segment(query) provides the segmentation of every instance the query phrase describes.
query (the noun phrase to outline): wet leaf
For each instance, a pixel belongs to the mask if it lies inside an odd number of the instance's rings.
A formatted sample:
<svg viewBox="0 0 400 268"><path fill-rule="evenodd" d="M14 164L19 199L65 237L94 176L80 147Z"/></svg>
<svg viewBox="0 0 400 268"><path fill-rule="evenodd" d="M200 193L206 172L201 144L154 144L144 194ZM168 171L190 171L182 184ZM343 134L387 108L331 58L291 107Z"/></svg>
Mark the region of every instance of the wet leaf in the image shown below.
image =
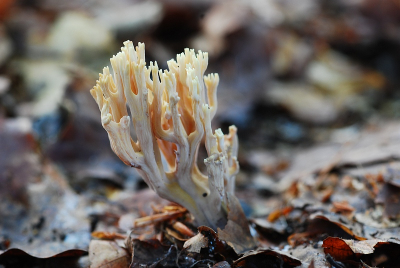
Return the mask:
<svg viewBox="0 0 400 268"><path fill-rule="evenodd" d="M192 261L191 265L194 265L196 263L200 263L215 264L222 261L226 261L231 264L235 260L239 257L238 256L234 249L227 243L224 241L219 239L218 234L214 232L210 227L203 226L198 227L199 233L195 236L188 240L184 245L184 249L180 255L182 256L186 255L191 257ZM184 263L180 259L180 264Z"/></svg>
<svg viewBox="0 0 400 268"><path fill-rule="evenodd" d="M204 226L200 226L198 229L201 234L208 240L207 253L212 255L217 254L219 254L226 257L227 258L235 259L238 255L233 251L231 246L221 239L220 239L219 235L215 231L208 227Z"/></svg>
<svg viewBox="0 0 400 268"><path fill-rule="evenodd" d="M158 267L158 265L162 267L176 267L177 253L176 247L172 245L170 246L162 245L160 241L155 239L143 241L136 239L132 240L133 251L133 255L132 262L130 265L131 268L142 267Z"/></svg>

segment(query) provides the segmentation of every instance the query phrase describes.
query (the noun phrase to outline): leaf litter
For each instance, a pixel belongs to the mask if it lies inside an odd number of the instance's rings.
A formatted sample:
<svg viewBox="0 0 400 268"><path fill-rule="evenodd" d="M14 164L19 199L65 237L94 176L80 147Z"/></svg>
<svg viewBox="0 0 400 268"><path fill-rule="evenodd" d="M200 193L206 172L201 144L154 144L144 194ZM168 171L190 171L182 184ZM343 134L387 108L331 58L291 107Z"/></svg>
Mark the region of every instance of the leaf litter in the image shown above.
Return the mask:
<svg viewBox="0 0 400 268"><path fill-rule="evenodd" d="M179 267L397 267L399 262L400 212L400 157L398 111L398 40L393 33L398 24L399 7L391 1L381 3L376 0L329 3L308 0L301 3L257 0L217 4L192 1L182 5L170 1L150 4L117 1L111 6L99 0L90 8L80 0L61 5L55 1L34 1L30 4L9 0L0 5L0 215L0 266L11 267ZM109 148L108 139L98 121L99 114L87 91L114 50L114 45L128 36L149 43L147 54L161 62L174 56L176 50L189 46L210 52L210 68L219 72L222 78L219 99L221 110L216 117L222 127L233 122L240 128L240 155L241 171L238 175L238 196L247 214L229 218L227 227L217 230L194 226L192 217L185 209L160 198L144 187L138 174L133 170L120 164ZM139 13L130 19L114 15L126 10ZM97 42L90 42L93 31L98 31ZM109 27L103 27L104 21L109 21Z"/></svg>

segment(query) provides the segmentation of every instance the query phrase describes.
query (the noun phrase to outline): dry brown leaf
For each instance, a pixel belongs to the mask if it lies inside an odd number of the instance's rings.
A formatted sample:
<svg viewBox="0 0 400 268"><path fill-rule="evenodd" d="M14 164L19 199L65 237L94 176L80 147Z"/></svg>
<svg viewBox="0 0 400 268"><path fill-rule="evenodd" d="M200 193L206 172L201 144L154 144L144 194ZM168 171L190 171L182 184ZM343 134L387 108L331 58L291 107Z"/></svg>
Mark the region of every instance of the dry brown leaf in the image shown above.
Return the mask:
<svg viewBox="0 0 400 268"><path fill-rule="evenodd" d="M239 201L235 196L228 193L228 222L224 229L222 230L218 228L218 235L219 239L224 240L239 254L244 252L255 248L256 244L253 237L251 236L248 222L243 210L237 209L242 207L240 206Z"/></svg>
<svg viewBox="0 0 400 268"><path fill-rule="evenodd" d="M112 241L92 240L89 246L89 259L91 263L90 268L124 268L129 267L130 260L130 256L128 254L127 250L119 246L116 242Z"/></svg>
<svg viewBox="0 0 400 268"><path fill-rule="evenodd" d="M374 253L376 247L378 243L388 243L381 240L376 239L359 241L348 239L350 240L333 237L327 237L323 242L323 246L325 254L330 254L335 260L342 261L353 259L361 255Z"/></svg>
<svg viewBox="0 0 400 268"><path fill-rule="evenodd" d="M282 216L289 214L293 209L293 207L286 207L282 209L279 209L272 211L269 215L267 219L270 222L274 222Z"/></svg>
<svg viewBox="0 0 400 268"><path fill-rule="evenodd" d="M172 226L174 229L182 234L187 236L192 237L196 234L184 224L181 222L177 221L173 223Z"/></svg>
<svg viewBox="0 0 400 268"><path fill-rule="evenodd" d="M352 250L354 253L369 254L373 253L375 245L380 242L386 242L381 240L375 239L372 240L365 240L361 241L351 240L343 240Z"/></svg>
<svg viewBox="0 0 400 268"><path fill-rule="evenodd" d="M274 222L282 216L281 210L279 209L272 211L268 216L267 220L270 222Z"/></svg>
<svg viewBox="0 0 400 268"><path fill-rule="evenodd" d="M198 233L198 234L191 238L185 242L183 248L189 251L190 252L200 253L200 252L202 248L206 248L208 245L208 238L203 235L202 233Z"/></svg>
<svg viewBox="0 0 400 268"><path fill-rule="evenodd" d="M331 224L333 224L340 228L343 231L349 236L355 239L360 240L366 240L366 238L356 235L355 233L342 223L330 220L326 217L319 215L320 216L316 216L315 219L325 221Z"/></svg>
<svg viewBox="0 0 400 268"><path fill-rule="evenodd" d="M331 220L324 216L320 215L315 215L308 225L306 232L300 233L295 233L288 237L288 243L293 246L299 245L310 240L314 240L323 234L327 234L331 236L338 236L351 239L350 238L358 240L366 240L366 238L357 235L345 225L339 222Z"/></svg>
<svg viewBox="0 0 400 268"><path fill-rule="evenodd" d="M92 237L95 238L105 240L123 239L126 239L126 235L119 234L114 232L108 232L96 231L91 233Z"/></svg>
<svg viewBox="0 0 400 268"><path fill-rule="evenodd" d="M349 205L347 201L342 201L344 202L332 202L333 207L331 208L332 212L344 214L352 214L350 213L354 212L355 208L350 205Z"/></svg>
<svg viewBox="0 0 400 268"><path fill-rule="evenodd" d="M351 249L346 243L345 241L339 238L333 237L329 237L323 241L323 246L325 254L329 254L335 258L333 259L340 261L347 260L353 257L354 253Z"/></svg>
<svg viewBox="0 0 400 268"><path fill-rule="evenodd" d="M2 0L0 3L0 19L3 19L7 17L8 14L9 16L12 7L15 1L16 0Z"/></svg>
<svg viewBox="0 0 400 268"><path fill-rule="evenodd" d="M188 212L185 208L178 206L172 206L170 207L164 207L163 212L158 214L147 216L137 219L134 220L134 228L142 227L154 224L160 222L171 220L181 217L184 214Z"/></svg>

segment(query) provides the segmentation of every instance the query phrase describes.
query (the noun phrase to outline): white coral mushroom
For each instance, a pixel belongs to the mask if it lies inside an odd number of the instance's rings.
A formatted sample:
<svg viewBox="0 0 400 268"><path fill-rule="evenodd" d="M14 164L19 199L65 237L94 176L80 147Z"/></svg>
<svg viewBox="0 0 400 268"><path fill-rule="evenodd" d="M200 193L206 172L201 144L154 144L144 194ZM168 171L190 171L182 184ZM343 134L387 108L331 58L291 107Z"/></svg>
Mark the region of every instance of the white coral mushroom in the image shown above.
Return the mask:
<svg viewBox="0 0 400 268"><path fill-rule="evenodd" d="M113 75L105 68L91 93L100 108L102 125L108 133L112 149L124 163L138 169L146 183L158 194L164 198L180 204L190 211L199 225L206 225L215 229L224 227L228 221L227 214L228 197L234 194L235 177L239 168L237 158L238 143L235 126L229 127L229 135L224 135L219 128L212 134L211 121L216 112L217 106L216 92L219 81L218 73L203 76L208 64L208 54L200 51L196 54L193 50L185 49L184 53L177 55L177 60L168 61L169 70L159 70L156 62L147 67L145 63L145 48L143 43L139 43L136 49L130 41L126 41L118 54L111 59ZM208 175L202 174L196 163L198 149L204 135L208 158L204 160ZM137 143L132 139L130 133L130 125L131 119L137 138ZM126 103L130 109L131 118L127 113Z"/></svg>

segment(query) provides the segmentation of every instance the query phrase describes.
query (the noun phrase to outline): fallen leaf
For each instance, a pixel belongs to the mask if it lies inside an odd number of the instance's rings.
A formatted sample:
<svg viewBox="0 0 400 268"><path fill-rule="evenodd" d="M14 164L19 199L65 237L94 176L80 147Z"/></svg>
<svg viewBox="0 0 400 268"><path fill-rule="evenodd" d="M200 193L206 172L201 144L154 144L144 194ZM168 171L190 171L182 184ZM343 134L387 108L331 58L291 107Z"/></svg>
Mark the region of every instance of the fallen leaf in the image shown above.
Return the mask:
<svg viewBox="0 0 400 268"><path fill-rule="evenodd" d="M61 268L78 267L78 261L81 256L87 255L87 251L77 249L73 249L62 252L50 257L45 258L41 258L33 256L20 249L16 248L12 248L5 251L0 251L0 266L11 267L57 267Z"/></svg>
<svg viewBox="0 0 400 268"><path fill-rule="evenodd" d="M335 260L342 261L352 259L356 257L356 254L370 254L374 252L374 246L381 240L362 240L364 241L347 240L335 237L327 237L323 242L323 246L325 254L330 254Z"/></svg>
<svg viewBox="0 0 400 268"><path fill-rule="evenodd" d="M89 259L91 263L90 268L124 268L129 267L130 260L130 256L128 254L127 250L119 246L115 241L91 240L89 247Z"/></svg>
<svg viewBox="0 0 400 268"><path fill-rule="evenodd" d="M178 255L176 247L172 245L170 246L161 244L160 240L153 239L142 241L135 238L132 242L133 253L132 262L129 267L131 268L142 267L176 267L176 262Z"/></svg>
<svg viewBox="0 0 400 268"><path fill-rule="evenodd" d="M126 237L126 235L124 235L112 232L108 232L96 231L91 233L92 237L95 238L105 240L123 239L127 238Z"/></svg>
<svg viewBox="0 0 400 268"><path fill-rule="evenodd" d="M312 218L308 224L307 231L302 233L295 233L288 237L288 241L290 245L295 246L303 243L307 241L316 239L321 235L326 234L330 236L347 238L350 239L362 240L366 240L366 238L357 235L345 225L339 222L331 220L324 216L320 215L317 215Z"/></svg>
<svg viewBox="0 0 400 268"><path fill-rule="evenodd" d="M219 262L213 265L213 268L231 268L231 265L226 261L222 261L220 262Z"/></svg>
<svg viewBox="0 0 400 268"><path fill-rule="evenodd" d="M385 215L390 218L398 218L400 215L400 172L396 170L396 171L392 169L388 169L389 178L387 178L385 183L379 192L375 200L376 203L383 204L384 208Z"/></svg>
<svg viewBox="0 0 400 268"><path fill-rule="evenodd" d="M294 247L288 250L288 254L290 254L290 256L302 261L304 267L307 263L310 264L314 262L315 267L322 268L329 268L331 267L327 265L325 255L322 248L320 247L318 242L316 243L310 243L306 244L296 247Z"/></svg>
<svg viewBox="0 0 400 268"><path fill-rule="evenodd" d="M262 218L263 219L252 219L250 220L261 239L265 239L269 245L272 244L278 245L282 242L286 241L289 234L288 232L289 228L287 221L283 220L284 221L276 221L272 223L266 219Z"/></svg>
<svg viewBox="0 0 400 268"><path fill-rule="evenodd" d="M301 266L302 262L292 257L290 257L282 253L267 249L260 249L252 251L246 252L242 257L233 262L236 267L274 267L274 266L287 268Z"/></svg>
<svg viewBox="0 0 400 268"><path fill-rule="evenodd" d="M188 256L191 256L193 262L189 265L193 265L195 261L196 262L205 262L214 264L221 261L226 261L229 263L231 263L238 258L238 256L234 249L225 241L220 240L217 233L209 227L205 226L201 226L197 229L199 230L199 234L192 238L187 241L184 246L184 249L187 249L189 253Z"/></svg>
<svg viewBox="0 0 400 268"><path fill-rule="evenodd" d="M397 267L400 257L398 253L400 250L400 244L392 242L375 239L361 241L357 241L350 239L344 239L336 237L328 237L323 241L323 246L325 254L332 256L335 261L347 262L351 261L360 262L365 262L366 265L385 267Z"/></svg>
<svg viewBox="0 0 400 268"><path fill-rule="evenodd" d="M241 207L239 201L235 196L228 193L228 205L228 223L222 231L219 227L218 230L218 235L219 239L224 240L239 254L244 252L255 248L256 244L253 238L250 233L249 224L243 210L237 209Z"/></svg>
<svg viewBox="0 0 400 268"><path fill-rule="evenodd" d="M331 208L332 212L342 214L351 214L356 209L350 205L349 205L347 201L342 201L344 202L332 202L333 207Z"/></svg>
<svg viewBox="0 0 400 268"><path fill-rule="evenodd" d="M200 253L200 252L202 248L206 248L208 245L208 239L202 233L198 233L198 234L191 238L185 242L183 248L189 251L190 252Z"/></svg>
<svg viewBox="0 0 400 268"><path fill-rule="evenodd" d="M269 222L274 222L282 216L286 215L292 211L293 209L293 207L286 207L282 209L279 209L275 210L269 214L268 219Z"/></svg>

